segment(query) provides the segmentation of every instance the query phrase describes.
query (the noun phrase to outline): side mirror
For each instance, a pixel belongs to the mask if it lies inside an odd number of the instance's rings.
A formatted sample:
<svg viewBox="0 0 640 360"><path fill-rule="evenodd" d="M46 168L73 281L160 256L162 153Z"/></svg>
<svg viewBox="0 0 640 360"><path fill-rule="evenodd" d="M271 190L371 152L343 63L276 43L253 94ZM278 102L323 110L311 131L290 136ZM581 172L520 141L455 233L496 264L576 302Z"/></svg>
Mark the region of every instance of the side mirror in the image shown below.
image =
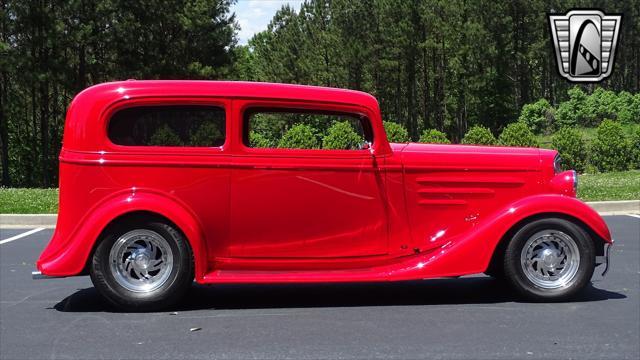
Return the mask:
<svg viewBox="0 0 640 360"><path fill-rule="evenodd" d="M363 150L369 150L372 155L374 154L374 149L373 151L372 143L368 141L365 141L360 144L360 149Z"/></svg>

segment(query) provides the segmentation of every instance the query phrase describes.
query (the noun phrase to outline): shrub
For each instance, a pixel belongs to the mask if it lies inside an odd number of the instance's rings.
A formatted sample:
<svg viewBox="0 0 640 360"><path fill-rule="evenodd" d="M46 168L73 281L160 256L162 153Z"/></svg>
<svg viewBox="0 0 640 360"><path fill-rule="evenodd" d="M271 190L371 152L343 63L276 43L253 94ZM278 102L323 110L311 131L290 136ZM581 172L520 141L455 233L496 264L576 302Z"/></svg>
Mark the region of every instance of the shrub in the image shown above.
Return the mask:
<svg viewBox="0 0 640 360"><path fill-rule="evenodd" d="M631 122L633 123L640 124L640 92L635 94L633 100L631 109L632 117Z"/></svg>
<svg viewBox="0 0 640 360"><path fill-rule="evenodd" d="M587 174L597 174L598 172L597 168L592 164L589 162L587 162L584 173Z"/></svg>
<svg viewBox="0 0 640 360"><path fill-rule="evenodd" d="M631 114L631 110L633 103L634 98L632 94L626 91L621 91L617 96L613 104L616 116L616 121L623 123L627 123L631 122L632 115Z"/></svg>
<svg viewBox="0 0 640 360"><path fill-rule="evenodd" d="M578 123L578 113L577 113L574 105L570 101L566 101L559 104L555 114L556 123L554 128L558 128L576 126Z"/></svg>
<svg viewBox="0 0 640 360"><path fill-rule="evenodd" d="M152 136L150 137L149 142L150 145L167 146L181 146L182 142L179 136L165 123L161 126L157 128Z"/></svg>
<svg viewBox="0 0 640 360"><path fill-rule="evenodd" d="M552 145L560 154L563 160L563 166L565 170L569 169L573 169L581 173L585 172L587 153L586 145L580 133L580 132L572 128L564 127L552 136Z"/></svg>
<svg viewBox="0 0 640 360"><path fill-rule="evenodd" d="M631 143L624 135L623 129L619 123L606 119L598 127L596 136L592 143L591 152L591 162L600 172L619 171L627 170L632 159L631 150Z"/></svg>
<svg viewBox="0 0 640 360"><path fill-rule="evenodd" d="M452 143L449 141L444 133L434 129L425 129L420 137L419 142L423 143L446 144Z"/></svg>
<svg viewBox="0 0 640 360"><path fill-rule="evenodd" d="M470 128L464 136L462 140L462 144L487 145L497 145L497 140L488 128L478 125L477 125Z"/></svg>
<svg viewBox="0 0 640 360"><path fill-rule="evenodd" d="M274 146L273 142L268 138L260 133L254 131L250 131L249 136L249 142L251 147L258 148L269 148Z"/></svg>
<svg viewBox="0 0 640 360"><path fill-rule="evenodd" d="M224 140L224 136L219 129L214 123L208 121L201 124L193 133L189 142L190 145L195 146L204 146L206 147L217 146Z"/></svg>
<svg viewBox="0 0 640 360"><path fill-rule="evenodd" d="M336 122L327 130L327 134L323 139L322 147L325 149L343 149L341 150L357 149L359 145L363 143L363 138L357 133L348 121Z"/></svg>
<svg viewBox="0 0 640 360"><path fill-rule="evenodd" d="M523 122L536 134L540 134L549 128L553 120L553 109L547 100L543 98L534 103L524 105L518 120Z"/></svg>
<svg viewBox="0 0 640 360"><path fill-rule="evenodd" d="M622 91L618 96L618 100L616 104L617 112L617 120L623 123L640 123L640 93L633 96L627 92Z"/></svg>
<svg viewBox="0 0 640 360"><path fill-rule="evenodd" d="M305 124L297 124L290 128L283 136L278 143L278 148L299 149L318 149L320 144L316 135L316 130L310 126Z"/></svg>
<svg viewBox="0 0 640 360"><path fill-rule="evenodd" d="M526 124L522 122L514 122L505 127L499 137L498 141L500 145L508 146L531 147L538 147L539 145L537 140L535 136Z"/></svg>
<svg viewBox="0 0 640 360"><path fill-rule="evenodd" d="M591 127L599 125L604 119L615 119L617 115L616 103L617 97L615 92L601 88L597 88L587 99L582 113L584 121L580 125L587 127Z"/></svg>
<svg viewBox="0 0 640 360"><path fill-rule="evenodd" d="M640 169L640 127L637 127L631 138L632 152L633 156L632 167L636 169Z"/></svg>
<svg viewBox="0 0 640 360"><path fill-rule="evenodd" d="M385 121L384 126L387 136L389 142L394 142L398 143L409 142L410 138L408 132L406 128L400 124L390 121Z"/></svg>
<svg viewBox="0 0 640 360"><path fill-rule="evenodd" d="M588 96L580 87L576 86L568 90L569 100L561 103L558 107L555 113L556 128L560 128L566 126L572 126L584 123L584 114L586 103Z"/></svg>
<svg viewBox="0 0 640 360"><path fill-rule="evenodd" d="M632 113L632 109L629 107L624 107L619 110L617 114L617 120L621 122L622 123L628 124L634 122L635 118L634 114Z"/></svg>

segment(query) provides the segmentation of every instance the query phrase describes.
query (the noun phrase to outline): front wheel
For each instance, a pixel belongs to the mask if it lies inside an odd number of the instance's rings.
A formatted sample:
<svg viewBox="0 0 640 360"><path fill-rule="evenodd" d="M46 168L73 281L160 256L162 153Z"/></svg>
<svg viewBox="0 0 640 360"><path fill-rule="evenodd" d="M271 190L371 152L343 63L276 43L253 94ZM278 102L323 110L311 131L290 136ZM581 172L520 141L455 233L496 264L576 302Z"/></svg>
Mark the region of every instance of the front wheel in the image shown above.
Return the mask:
<svg viewBox="0 0 640 360"><path fill-rule="evenodd" d="M193 263L190 249L183 235L170 225L155 221L142 221L136 223L118 226L108 232L98 245L92 259L90 275L95 287L109 301L121 309L132 311L153 311L173 305L181 298L193 281Z"/></svg>
<svg viewBox="0 0 640 360"><path fill-rule="evenodd" d="M564 300L574 295L581 290L590 282L595 266L595 249L593 241L583 229L567 220L556 218L548 218L534 221L523 226L517 231L507 246L504 258L504 270L506 278L513 288L528 299L536 301L557 301Z"/></svg>

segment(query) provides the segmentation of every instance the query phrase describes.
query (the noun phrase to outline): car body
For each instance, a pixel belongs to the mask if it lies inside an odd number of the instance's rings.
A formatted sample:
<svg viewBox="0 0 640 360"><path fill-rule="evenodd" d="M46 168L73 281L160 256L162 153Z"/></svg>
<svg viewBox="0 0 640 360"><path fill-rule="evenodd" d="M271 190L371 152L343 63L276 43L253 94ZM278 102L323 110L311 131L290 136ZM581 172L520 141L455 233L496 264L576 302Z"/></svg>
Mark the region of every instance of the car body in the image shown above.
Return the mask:
<svg viewBox="0 0 640 360"><path fill-rule="evenodd" d="M575 198L576 174L572 171L558 171L556 151L533 148L405 143L388 143L376 98L368 94L350 90L294 85L242 82L191 81L130 81L100 84L78 93L68 110L60 159L60 190L59 215L54 236L36 263L41 276L62 277L89 274L98 244L115 225L125 222L134 228L137 217L146 216L167 224L182 236L193 259L192 279L201 284L241 283L392 281L455 276L489 272L502 258L507 243L518 229L535 220L554 218L574 224L593 243L594 261L601 264L612 239L604 220L591 208ZM265 108L347 114L362 120L370 141L360 148L349 150L258 148L248 146L247 112ZM113 143L109 121L120 113L134 109L173 107L213 107L224 110L220 114L223 141L217 146L132 146Z"/></svg>

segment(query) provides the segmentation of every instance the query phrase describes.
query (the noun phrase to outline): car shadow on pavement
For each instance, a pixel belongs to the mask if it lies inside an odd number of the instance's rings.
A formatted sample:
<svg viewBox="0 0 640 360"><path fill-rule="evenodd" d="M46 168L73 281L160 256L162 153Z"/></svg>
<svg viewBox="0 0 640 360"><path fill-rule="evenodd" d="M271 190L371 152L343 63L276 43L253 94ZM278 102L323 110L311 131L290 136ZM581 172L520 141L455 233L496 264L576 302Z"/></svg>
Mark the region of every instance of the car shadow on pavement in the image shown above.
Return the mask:
<svg viewBox="0 0 640 360"><path fill-rule="evenodd" d="M471 277L455 279L440 279L387 283L300 284L238 285L219 285L207 286L194 284L181 303L165 311L186 311L212 309L252 309L379 306L485 304L512 302L522 302L504 283L488 277ZM119 312L104 300L94 288L81 289L54 305L55 310L65 312ZM622 294L597 288L591 285L569 302L587 302L627 298Z"/></svg>

